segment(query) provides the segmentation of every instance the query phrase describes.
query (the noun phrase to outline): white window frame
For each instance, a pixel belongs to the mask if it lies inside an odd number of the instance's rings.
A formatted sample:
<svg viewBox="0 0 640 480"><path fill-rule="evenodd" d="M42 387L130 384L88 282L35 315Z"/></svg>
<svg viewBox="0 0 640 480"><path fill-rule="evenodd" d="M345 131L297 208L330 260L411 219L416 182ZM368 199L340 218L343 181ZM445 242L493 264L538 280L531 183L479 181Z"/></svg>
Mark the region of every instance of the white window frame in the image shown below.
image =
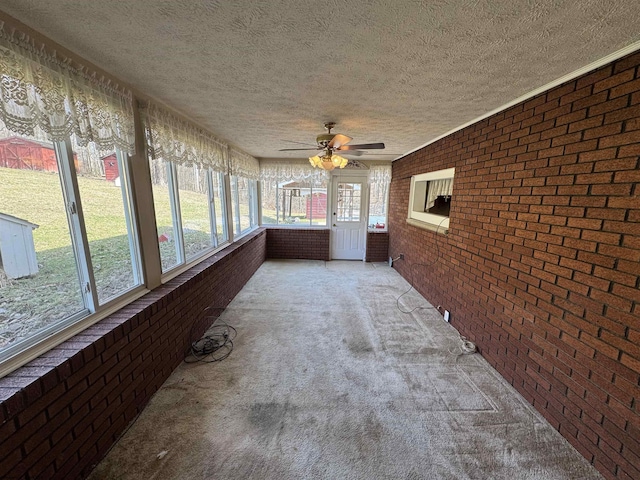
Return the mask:
<svg viewBox="0 0 640 480"><path fill-rule="evenodd" d="M240 238L257 227L258 223L258 191L257 180L239 176L231 175L229 181L230 188L231 214L231 230L234 240ZM239 202L238 178L242 178L248 182L249 210L249 226L243 230L241 228L240 201Z"/></svg>
<svg viewBox="0 0 640 480"><path fill-rule="evenodd" d="M228 209L226 192L228 187L224 175L219 172L206 168L202 169L207 178L207 202L209 206L209 219L211 234L211 247L203 250L193 257L187 258L184 243L184 231L179 194L179 181L175 162L166 162L169 199L171 209L176 252L176 264L162 272L162 281L165 282L186 270L211 255L230 242L230 234L227 221ZM213 175L219 175L219 188L223 189L221 200L222 211L221 216L224 230L222 239L218 239L214 191L213 184Z"/></svg>
<svg viewBox="0 0 640 480"><path fill-rule="evenodd" d="M390 187L390 183L386 183L386 189L384 201L384 215L385 219L384 224L384 228L375 228L375 223L373 227L368 223L368 231L373 232L387 232L388 230L389 209ZM367 224L371 216L371 199L372 197L371 192L372 186L370 183L369 188L369 200L368 202L369 206L367 216Z"/></svg>
<svg viewBox="0 0 640 480"><path fill-rule="evenodd" d="M51 324L3 349L0 353L0 378L8 373L82 331L146 293L142 269L142 256L133 197L131 193L131 168L128 160L119 149L115 149L121 178L125 221L128 229L133 275L136 285L125 290L101 304L99 302L92 262L74 160L74 153L70 138L65 140L53 142L59 174L62 195L67 216L72 249L74 254L77 271L77 277L81 290L84 308L72 315Z"/></svg>
<svg viewBox="0 0 640 480"><path fill-rule="evenodd" d="M325 224L314 224L313 220L319 218L313 216L313 208L311 208L311 215L308 221L295 223L282 223L279 221L280 217L280 203L278 199L279 192L285 190L279 185L284 182L275 181L276 191L276 200L275 204L276 208L276 221L268 223L263 222L262 210L260 213L260 225L269 226L276 226L282 228L302 228L307 229L311 228L320 229L326 229L328 224L328 214L324 215ZM329 185L330 181L328 181L327 185L324 189L321 187L314 187L310 181L309 183L309 187L300 187L303 188L309 188L311 197L313 198L314 190L324 190L327 196L326 199L327 204L326 207L327 213L329 209L328 205ZM260 196L258 204L262 207L262 196ZM265 182L262 180L261 184Z"/></svg>
<svg viewBox="0 0 640 480"><path fill-rule="evenodd" d="M422 211L426 199L427 187L429 181L444 179L455 178L455 167L441 170L412 176L409 197L409 201L407 223L418 227L443 233L448 233L449 223L449 217L440 215L433 214Z"/></svg>

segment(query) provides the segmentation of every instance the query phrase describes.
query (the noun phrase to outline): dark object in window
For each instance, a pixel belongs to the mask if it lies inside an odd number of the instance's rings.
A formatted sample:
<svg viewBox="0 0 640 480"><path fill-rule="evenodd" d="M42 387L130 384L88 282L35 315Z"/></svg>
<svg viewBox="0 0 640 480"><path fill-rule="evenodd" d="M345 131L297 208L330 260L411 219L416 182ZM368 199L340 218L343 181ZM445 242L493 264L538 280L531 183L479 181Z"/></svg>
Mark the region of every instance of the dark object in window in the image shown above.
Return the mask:
<svg viewBox="0 0 640 480"><path fill-rule="evenodd" d="M426 211L432 214L444 216L448 217L450 214L451 196L440 196L436 197L435 201L433 206Z"/></svg>

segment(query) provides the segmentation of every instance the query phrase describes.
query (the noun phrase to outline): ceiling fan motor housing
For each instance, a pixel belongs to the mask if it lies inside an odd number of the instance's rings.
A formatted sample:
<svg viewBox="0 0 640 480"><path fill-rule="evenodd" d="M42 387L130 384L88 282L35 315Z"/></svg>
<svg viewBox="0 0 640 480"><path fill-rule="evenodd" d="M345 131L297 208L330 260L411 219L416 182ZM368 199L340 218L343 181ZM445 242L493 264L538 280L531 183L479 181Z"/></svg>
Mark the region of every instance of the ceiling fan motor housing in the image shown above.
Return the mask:
<svg viewBox="0 0 640 480"><path fill-rule="evenodd" d="M319 145L326 146L335 136L335 134L321 134L316 137L316 140Z"/></svg>

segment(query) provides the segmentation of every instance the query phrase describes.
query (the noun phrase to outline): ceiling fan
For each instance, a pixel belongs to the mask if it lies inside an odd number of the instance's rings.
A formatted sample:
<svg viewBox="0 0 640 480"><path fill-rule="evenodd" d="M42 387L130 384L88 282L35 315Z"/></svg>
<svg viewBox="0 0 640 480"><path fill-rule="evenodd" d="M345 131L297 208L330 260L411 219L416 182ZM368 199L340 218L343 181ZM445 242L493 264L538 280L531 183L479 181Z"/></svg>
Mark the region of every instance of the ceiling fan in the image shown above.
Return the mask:
<svg viewBox="0 0 640 480"><path fill-rule="evenodd" d="M317 136L316 141L317 145L313 148L292 148L282 149L279 151L322 151L322 154L309 157L309 161L314 167L332 171L336 167L343 168L348 164L348 160L334 153L339 152L345 155L362 155L364 150L385 149L384 143L376 143L348 145L352 138L342 134L332 134L331 131L335 126L335 122L328 122L323 125L328 131Z"/></svg>

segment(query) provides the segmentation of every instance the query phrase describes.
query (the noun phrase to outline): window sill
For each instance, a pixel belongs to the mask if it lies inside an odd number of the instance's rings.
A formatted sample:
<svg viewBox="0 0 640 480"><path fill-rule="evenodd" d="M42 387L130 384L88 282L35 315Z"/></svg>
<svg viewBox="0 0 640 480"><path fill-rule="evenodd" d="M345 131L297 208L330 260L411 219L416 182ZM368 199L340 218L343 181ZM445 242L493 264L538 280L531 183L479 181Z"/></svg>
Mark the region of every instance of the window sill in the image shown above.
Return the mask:
<svg viewBox="0 0 640 480"><path fill-rule="evenodd" d="M192 258L186 263L176 266L162 274L161 283L164 284L198 264L214 255L231 244L226 240L217 247L205 251L200 255Z"/></svg>
<svg viewBox="0 0 640 480"><path fill-rule="evenodd" d="M89 315L69 323L68 321L63 321L44 329L36 337L43 337L32 345L26 346L17 353L9 355L0 362L0 378L5 376L48 351L68 340L100 321L145 295L150 292L144 286L138 286L121 297L114 299L103 306L100 311Z"/></svg>
<svg viewBox="0 0 640 480"><path fill-rule="evenodd" d="M255 225L241 232L238 235L234 235L232 243L237 241L257 230L261 227L259 225Z"/></svg>
<svg viewBox="0 0 640 480"><path fill-rule="evenodd" d="M450 232L448 227L442 227L441 225L428 223L413 219L414 218L407 218L407 222L408 224L422 229L427 230L446 235Z"/></svg>

